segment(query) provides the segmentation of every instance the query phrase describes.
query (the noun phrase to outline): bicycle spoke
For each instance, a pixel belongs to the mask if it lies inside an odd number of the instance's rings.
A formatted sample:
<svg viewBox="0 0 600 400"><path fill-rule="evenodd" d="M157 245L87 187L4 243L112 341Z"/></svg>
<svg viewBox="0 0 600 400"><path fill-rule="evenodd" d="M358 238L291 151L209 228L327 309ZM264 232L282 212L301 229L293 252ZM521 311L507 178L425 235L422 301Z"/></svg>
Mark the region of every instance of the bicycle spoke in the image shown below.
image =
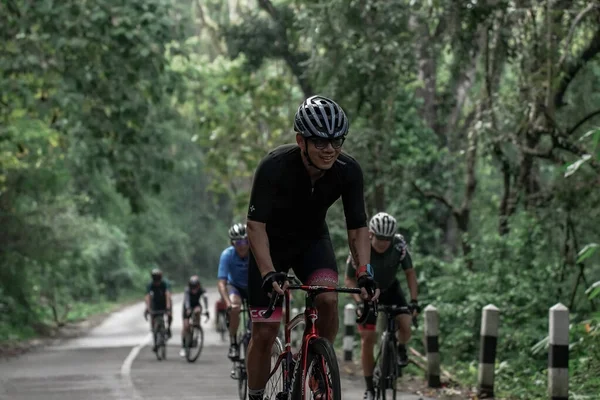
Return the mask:
<svg viewBox="0 0 600 400"><path fill-rule="evenodd" d="M276 400L278 394L283 392L284 386L283 359L276 371L272 374L266 386L264 396L264 400ZM282 346L279 340L276 340L273 346L271 353L271 370L272 372L277 363L279 356L283 351Z"/></svg>
<svg viewBox="0 0 600 400"><path fill-rule="evenodd" d="M295 371L294 387L293 389L294 393L292 397L295 400L341 400L341 386L340 381L339 368L333 347L330 342L323 338L318 338L310 341L307 357L307 367L306 374L303 376L301 367ZM305 397L301 397L303 392Z"/></svg>

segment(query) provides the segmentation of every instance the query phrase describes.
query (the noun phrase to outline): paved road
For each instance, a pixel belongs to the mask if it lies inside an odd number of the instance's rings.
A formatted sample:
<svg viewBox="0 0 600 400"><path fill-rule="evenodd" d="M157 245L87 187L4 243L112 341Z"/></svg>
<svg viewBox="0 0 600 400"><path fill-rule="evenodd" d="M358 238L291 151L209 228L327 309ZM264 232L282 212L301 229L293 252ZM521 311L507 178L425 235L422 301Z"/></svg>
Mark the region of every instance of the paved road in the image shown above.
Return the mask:
<svg viewBox="0 0 600 400"><path fill-rule="evenodd" d="M230 364L226 357L227 347L213 329L213 320L203 322L205 329L205 346L202 354L196 363L190 364L178 356L180 342L182 295L176 295L172 336L167 351L167 360L158 362L148 345L150 338L148 325L143 318L144 305L140 303L115 313L84 337L67 341L62 344L33 351L15 359L0 361L0 400L191 400L238 399L236 382L229 377ZM343 380L343 400L362 400L362 381ZM218 294L214 288L208 291L211 312ZM403 395L398 398L405 400L418 400L419 396Z"/></svg>

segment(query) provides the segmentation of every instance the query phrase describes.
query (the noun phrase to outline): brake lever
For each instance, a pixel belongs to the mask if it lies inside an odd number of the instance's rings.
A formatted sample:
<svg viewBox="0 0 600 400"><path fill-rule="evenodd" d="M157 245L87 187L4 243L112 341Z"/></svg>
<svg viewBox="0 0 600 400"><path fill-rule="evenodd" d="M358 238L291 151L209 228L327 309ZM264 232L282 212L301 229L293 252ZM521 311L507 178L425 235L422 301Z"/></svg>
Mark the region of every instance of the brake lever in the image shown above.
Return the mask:
<svg viewBox="0 0 600 400"><path fill-rule="evenodd" d="M377 306L376 301L367 301L363 300L363 308L361 316L356 319L357 324L364 324L364 323L368 318L370 314L373 314L376 318L377 314Z"/></svg>

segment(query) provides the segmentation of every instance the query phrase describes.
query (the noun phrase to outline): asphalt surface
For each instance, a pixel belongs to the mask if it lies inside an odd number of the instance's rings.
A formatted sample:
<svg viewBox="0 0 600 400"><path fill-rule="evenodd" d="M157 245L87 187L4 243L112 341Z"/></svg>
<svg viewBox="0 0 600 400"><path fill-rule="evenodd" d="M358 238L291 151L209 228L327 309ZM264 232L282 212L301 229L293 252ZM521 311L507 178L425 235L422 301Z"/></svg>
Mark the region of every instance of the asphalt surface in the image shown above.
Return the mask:
<svg viewBox="0 0 600 400"><path fill-rule="evenodd" d="M158 361L150 346L149 324L143 318L144 304L140 303L115 313L83 337L67 341L62 344L35 350L16 358L0 361L0 400L188 400L237 399L237 381L230 379L231 364L226 356L228 343L223 343L214 328L213 314L210 321L202 321L205 335L204 349L196 363L189 363L178 355L181 342L181 317L182 295L175 295L174 302L172 337L168 344L166 361ZM343 379L343 400L362 400L363 390L362 379L353 380ZM214 303L219 296L215 288L208 291L210 312L214 311ZM397 397L402 400L418 400L419 396L405 394Z"/></svg>

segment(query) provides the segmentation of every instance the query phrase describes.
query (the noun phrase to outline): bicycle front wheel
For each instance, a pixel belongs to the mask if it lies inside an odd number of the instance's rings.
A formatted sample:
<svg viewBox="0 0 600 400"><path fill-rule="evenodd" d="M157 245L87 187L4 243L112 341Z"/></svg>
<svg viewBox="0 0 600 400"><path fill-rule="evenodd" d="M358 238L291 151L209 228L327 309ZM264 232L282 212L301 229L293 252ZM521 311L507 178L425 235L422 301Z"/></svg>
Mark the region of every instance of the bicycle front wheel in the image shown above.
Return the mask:
<svg viewBox="0 0 600 400"><path fill-rule="evenodd" d="M279 357L283 352L283 346L279 338L276 339L272 347L271 356L271 374L266 386L264 394L264 400L276 400L280 398L279 396L283 395L285 380L285 374L284 370L285 366L285 359L280 363L276 370L275 369Z"/></svg>
<svg viewBox="0 0 600 400"><path fill-rule="evenodd" d="M186 358L188 362L195 362L199 357L202 351L203 347L204 336L202 327L199 325L191 327L191 334L187 334L188 341L187 346L189 350L186 353Z"/></svg>
<svg viewBox="0 0 600 400"><path fill-rule="evenodd" d="M295 370L293 383L292 400L341 400L341 388L339 368L336 355L332 345L327 339L320 337L312 340L308 346L308 353L303 357L306 357L306 371L299 365Z"/></svg>
<svg viewBox="0 0 600 400"><path fill-rule="evenodd" d="M380 375L377 390L377 399L384 400L389 399L396 400L397 395L396 382L398 376L397 353L397 348L393 342L385 340L382 344L382 349L380 369Z"/></svg>
<svg viewBox="0 0 600 400"><path fill-rule="evenodd" d="M218 316L217 329L220 334L221 341L226 341L227 326L226 325L226 317L223 312L219 312Z"/></svg>
<svg viewBox="0 0 600 400"><path fill-rule="evenodd" d="M166 360L166 329L163 321L158 323L158 328L155 334L156 340L157 351L156 352L156 356L159 361Z"/></svg>
<svg viewBox="0 0 600 400"><path fill-rule="evenodd" d="M240 344L240 358L238 362L236 362L236 366L238 370L238 394L240 400L245 400L247 395L247 380L246 361L245 363L247 353L248 339L243 337Z"/></svg>

